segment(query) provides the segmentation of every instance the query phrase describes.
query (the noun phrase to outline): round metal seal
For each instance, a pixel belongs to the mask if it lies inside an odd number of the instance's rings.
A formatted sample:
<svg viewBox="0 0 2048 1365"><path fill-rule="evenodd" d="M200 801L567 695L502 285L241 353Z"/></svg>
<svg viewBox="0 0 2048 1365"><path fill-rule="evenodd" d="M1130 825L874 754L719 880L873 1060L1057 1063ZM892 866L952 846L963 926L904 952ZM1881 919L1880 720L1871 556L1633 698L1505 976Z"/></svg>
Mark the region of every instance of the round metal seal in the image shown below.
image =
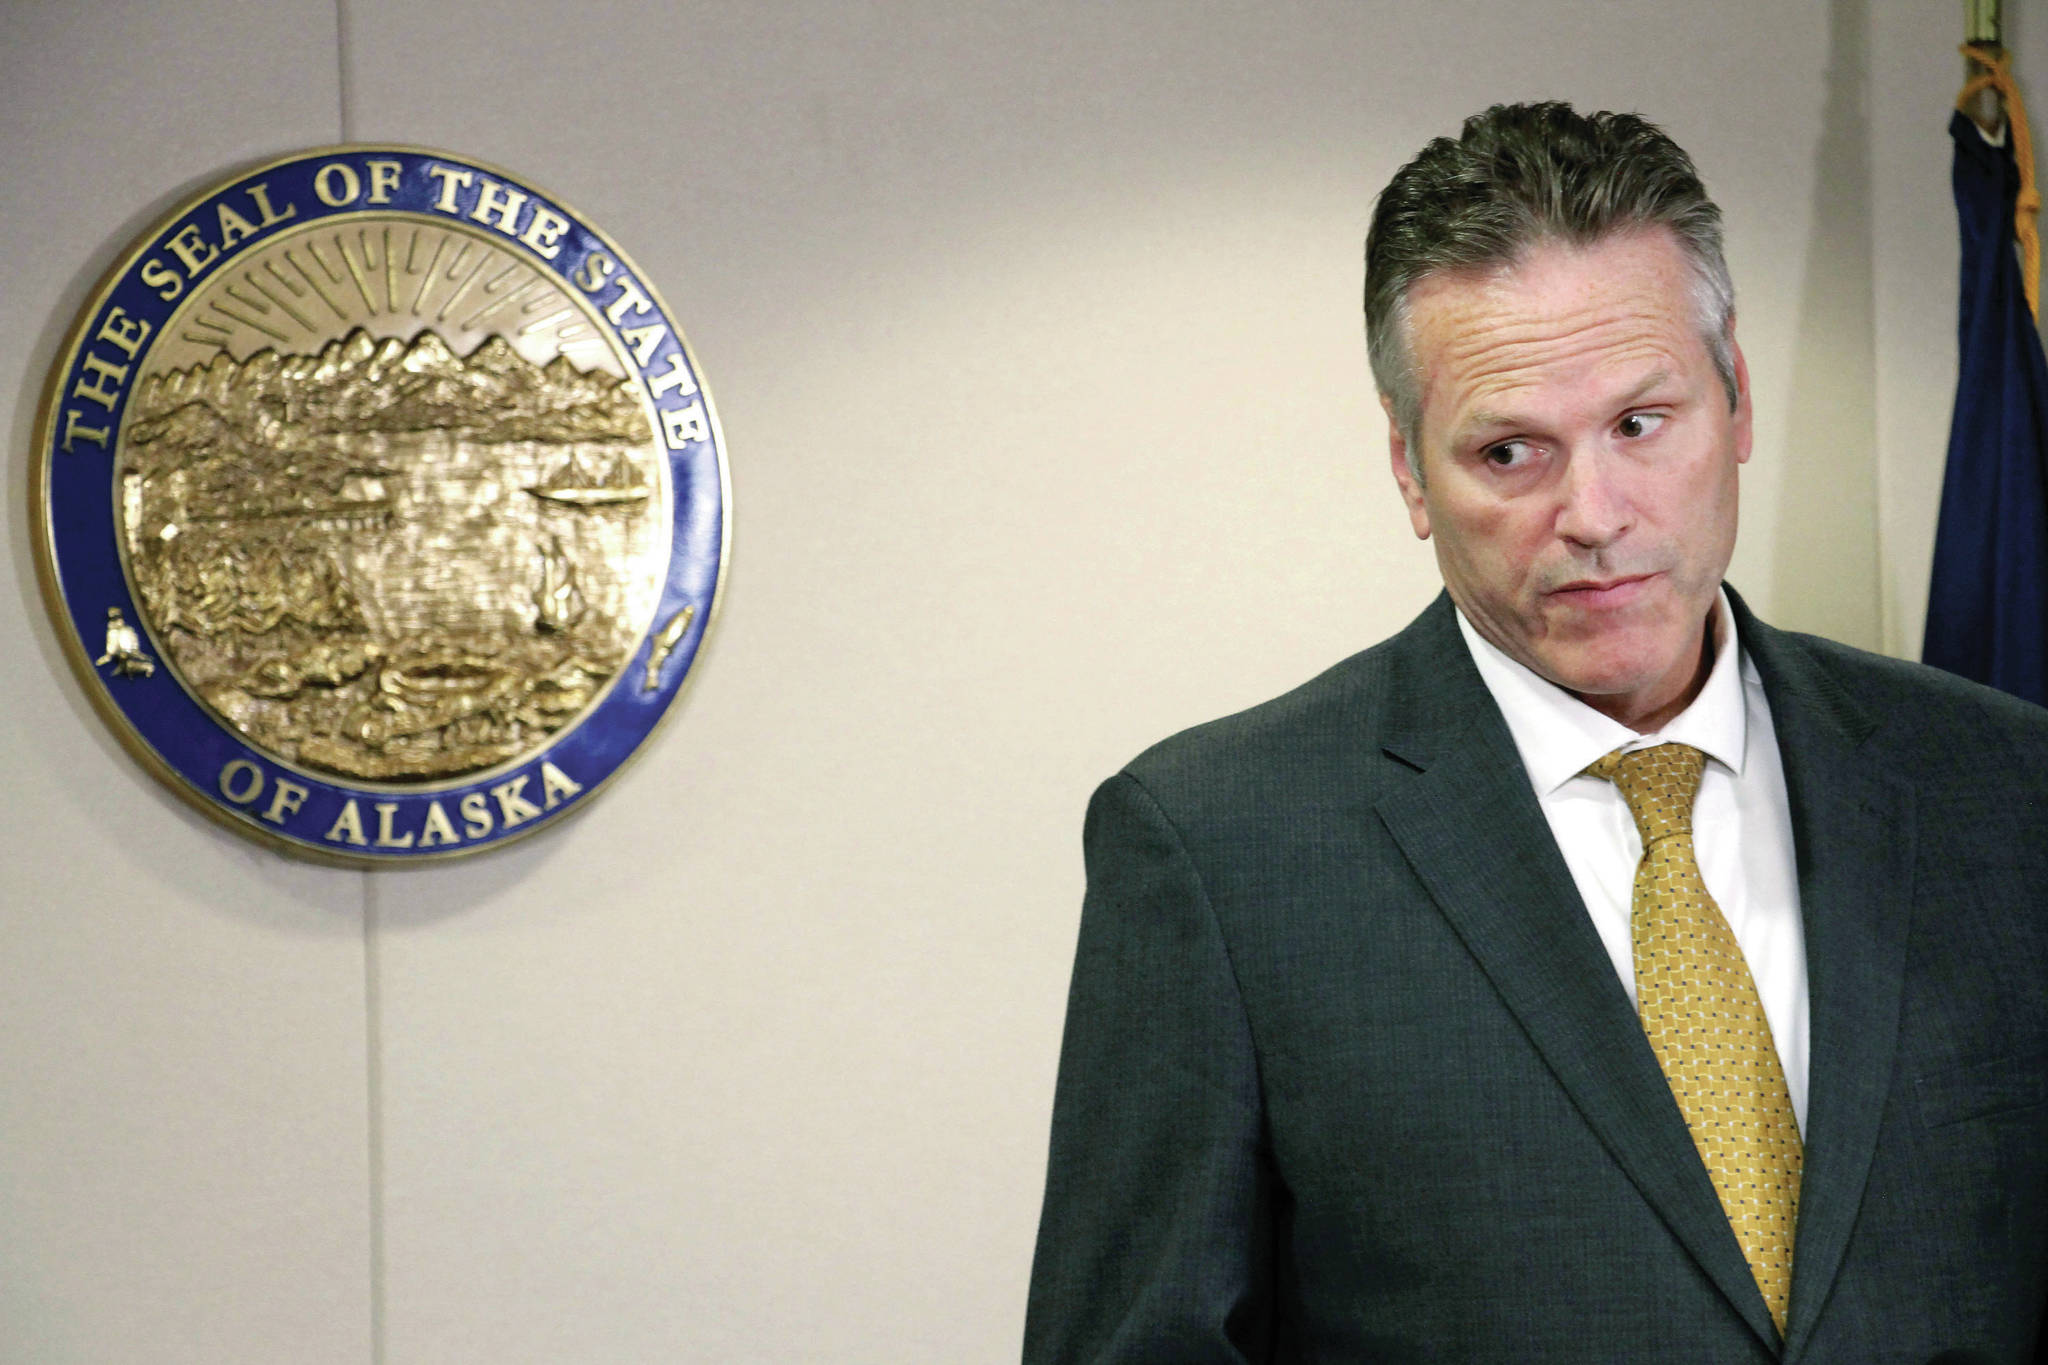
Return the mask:
<svg viewBox="0 0 2048 1365"><path fill-rule="evenodd" d="M530 834L581 808L646 741L682 687L715 612L728 544L729 490L719 425L683 334L651 283L604 234L555 197L484 162L420 148L355 145L302 152L237 175L189 201L137 241L95 291L56 361L39 417L33 466L39 566L58 632L100 711L160 778L236 829L310 857L377 866L475 852Z"/></svg>

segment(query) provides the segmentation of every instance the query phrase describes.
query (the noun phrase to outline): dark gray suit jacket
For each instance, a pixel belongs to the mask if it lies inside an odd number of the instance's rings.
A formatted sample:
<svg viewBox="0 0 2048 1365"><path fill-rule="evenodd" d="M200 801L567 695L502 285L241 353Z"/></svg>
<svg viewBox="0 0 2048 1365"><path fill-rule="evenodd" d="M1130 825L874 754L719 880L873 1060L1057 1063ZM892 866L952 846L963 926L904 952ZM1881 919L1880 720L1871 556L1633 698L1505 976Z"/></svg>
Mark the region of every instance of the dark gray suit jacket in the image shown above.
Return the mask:
<svg viewBox="0 0 2048 1365"><path fill-rule="evenodd" d="M1925 669L1762 626L1737 602L1739 633L1767 688L1791 799L1808 961L1812 1037L1806 1159L1787 1338L1780 1342L1661 1073L1540 811L1511 738L1440 599L1404 632L1278 700L1157 745L1097 791L1087 825L1088 888L1071 993L1024 1349L1027 1363L1268 1361L1911 1362L1963 1347L2002 1363L2040 1360L2048 1246L2048 712Z"/></svg>

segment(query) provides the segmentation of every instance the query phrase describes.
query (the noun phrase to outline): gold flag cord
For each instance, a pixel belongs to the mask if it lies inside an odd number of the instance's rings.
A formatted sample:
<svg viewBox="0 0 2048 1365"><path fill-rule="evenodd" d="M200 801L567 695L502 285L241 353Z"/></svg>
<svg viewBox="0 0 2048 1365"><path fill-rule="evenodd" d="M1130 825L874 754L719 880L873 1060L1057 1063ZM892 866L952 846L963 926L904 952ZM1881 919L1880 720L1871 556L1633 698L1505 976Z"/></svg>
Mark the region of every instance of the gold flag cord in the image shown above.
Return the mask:
<svg viewBox="0 0 2048 1365"><path fill-rule="evenodd" d="M2036 184L2029 123L2023 101L2011 73L2008 55L2001 47L1965 43L1960 50L1979 71L1968 80L1958 98L1956 108L1965 112L1972 98L1988 89L1995 90L2002 103L2020 181L2015 212L2014 233L2020 247L2023 281L2029 309L2039 323L2040 243L2038 225L2041 201Z"/></svg>

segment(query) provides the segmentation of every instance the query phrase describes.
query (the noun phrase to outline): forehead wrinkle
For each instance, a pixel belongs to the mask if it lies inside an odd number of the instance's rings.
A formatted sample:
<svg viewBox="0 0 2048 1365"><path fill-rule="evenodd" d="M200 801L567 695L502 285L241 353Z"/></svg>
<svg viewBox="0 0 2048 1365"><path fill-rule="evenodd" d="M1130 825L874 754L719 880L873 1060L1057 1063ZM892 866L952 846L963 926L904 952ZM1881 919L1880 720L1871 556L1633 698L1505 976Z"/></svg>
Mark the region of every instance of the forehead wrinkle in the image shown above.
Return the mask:
<svg viewBox="0 0 2048 1365"><path fill-rule="evenodd" d="M1455 315L1439 318L1437 330L1448 332L1442 347L1442 359L1457 364L1478 363L1482 372L1504 364L1514 365L1513 357L1530 349L1540 350L1545 362L1598 350L1638 334L1643 341L1654 341L1663 328L1663 319L1650 309L1636 309L1621 313L1594 305L1572 310L1574 315L1548 311L1475 325L1475 319ZM1492 353L1500 353L1509 359L1488 364L1484 359ZM1458 313L1482 311L1460 309Z"/></svg>
<svg viewBox="0 0 2048 1365"><path fill-rule="evenodd" d="M1578 363L1593 353L1599 353L1603 367L1624 367L1629 385L1613 394L1593 394L1589 403L1604 412L1611 407L1630 405L1680 371L1666 338L1645 331L1583 346L1562 357L1546 349L1540 357L1526 357L1524 346L1511 339L1487 338L1473 345L1466 359L1478 363L1460 366L1458 375L1438 373L1431 378L1454 385L1457 408L1447 425L1452 433L1461 434L1484 428L1515 427L1530 424L1531 418L1516 411L1515 394L1542 384L1549 370Z"/></svg>
<svg viewBox="0 0 2048 1365"><path fill-rule="evenodd" d="M1528 290L1515 288L1511 277L1489 281L1475 289L1439 288L1416 300L1413 324L1418 332L1435 341L1444 358L1460 362L1497 348L1526 346L1573 349L1598 346L1608 334L1639 332L1658 335L1674 324L1667 302L1633 289L1587 288L1561 300L1547 297L1528 298Z"/></svg>
<svg viewBox="0 0 2048 1365"><path fill-rule="evenodd" d="M1553 249L1486 274L1448 273L1424 278L1415 285L1409 297L1411 330L1435 332L1445 359L1462 360L1499 344L1570 344L1585 332L1639 326L1656 332L1672 321L1666 316L1672 300L1643 289L1640 279L1559 280L1582 264L1581 253ZM1680 279L1669 280L1678 295L1688 297ZM1668 276L1668 269L1658 268L1654 274Z"/></svg>

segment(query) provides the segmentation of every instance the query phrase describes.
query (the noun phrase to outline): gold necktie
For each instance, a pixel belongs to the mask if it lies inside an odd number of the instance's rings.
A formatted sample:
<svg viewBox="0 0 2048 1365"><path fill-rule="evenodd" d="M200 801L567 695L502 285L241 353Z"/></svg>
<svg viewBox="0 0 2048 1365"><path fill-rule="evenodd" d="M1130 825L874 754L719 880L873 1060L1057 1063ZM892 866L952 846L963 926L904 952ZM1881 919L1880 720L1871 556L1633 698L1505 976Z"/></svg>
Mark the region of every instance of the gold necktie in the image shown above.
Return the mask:
<svg viewBox="0 0 2048 1365"><path fill-rule="evenodd" d="M1694 851L1690 816L1706 760L1699 750L1677 743L1605 756L1584 771L1615 783L1629 806L1644 845L1632 895L1632 934L1639 1017L1770 1312L1782 1335L1789 1296L1797 1206L1803 1151L1784 1073L1758 994L1737 940L1703 883Z"/></svg>

